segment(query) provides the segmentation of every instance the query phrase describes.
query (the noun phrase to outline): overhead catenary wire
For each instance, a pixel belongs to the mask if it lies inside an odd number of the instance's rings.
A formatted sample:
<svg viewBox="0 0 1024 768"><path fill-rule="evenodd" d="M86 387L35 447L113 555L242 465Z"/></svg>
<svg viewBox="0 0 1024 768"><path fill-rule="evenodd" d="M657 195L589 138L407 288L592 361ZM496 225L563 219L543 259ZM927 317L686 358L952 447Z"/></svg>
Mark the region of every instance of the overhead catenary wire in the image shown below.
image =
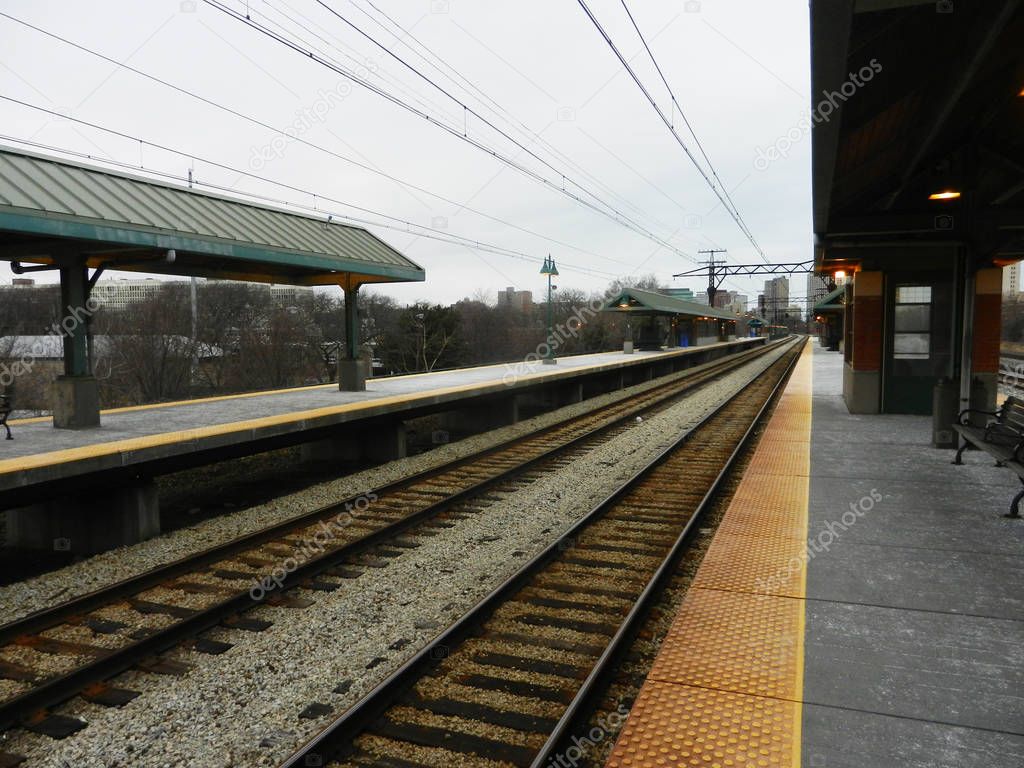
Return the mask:
<svg viewBox="0 0 1024 768"><path fill-rule="evenodd" d="M466 203L460 202L393 175L304 138L297 134L290 137L294 141L385 179L421 193L447 204L503 225L576 251L624 266L629 266L627 262L603 255L510 221L487 213ZM0 11L0 16L22 25L50 38L126 70L134 74L257 126L276 133L281 132L272 125L236 110L222 103L205 97L193 91L158 77L66 38Z"/></svg>
<svg viewBox="0 0 1024 768"><path fill-rule="evenodd" d="M729 213L731 217L757 252L768 262L767 257L742 219L717 184L713 181L676 130L672 121L663 111L615 43L590 9L584 0L577 0L580 6L641 91L710 188Z"/></svg>
<svg viewBox="0 0 1024 768"><path fill-rule="evenodd" d="M714 166L676 97L674 92L654 54L628 6L626 0L620 0L623 7L669 95L673 106L673 118L675 110L679 111L680 116L706 163L711 173L719 185L722 192L743 229L747 232L750 232L729 192L727 187L721 180ZM767 262L767 257L758 247L757 249L763 259ZM674 128L674 118L669 126Z"/></svg>
<svg viewBox="0 0 1024 768"><path fill-rule="evenodd" d="M641 217L645 217L667 230L669 226L617 193L530 128L416 37L372 2L367 3L404 34L401 38L353 1L353 7L386 33L392 35L410 51L416 54L441 75L450 79L468 93L474 93L487 109L522 135L532 144L542 146L553 156L573 169L608 195L634 211ZM394 53L391 48L384 45L321 0L314 0L320 5L387 54L461 107L463 111L463 133L465 133L465 115L472 114L497 132L499 128L453 94ZM420 52L405 41L404 37L410 37L427 55ZM564 173L549 164L550 168L558 173L564 190ZM501 132L509 141L513 140L507 133Z"/></svg>
<svg viewBox="0 0 1024 768"><path fill-rule="evenodd" d="M304 139L300 136L291 136L293 140L306 145L388 179L404 186L415 189L459 208L464 207L471 212L505 225L578 251L617 263L625 263L587 250L503 219L496 217L440 195L338 153ZM343 201L323 198L394 221L403 226L386 225L375 221L368 221L345 215L344 218L373 226L378 226L402 232L411 232L418 231L417 237L421 236L429 239L460 244L468 242L481 249L486 248L491 252L502 255L511 255L515 258L524 258L537 262L543 260L524 253L458 235L449 238L439 234L421 230L429 230L425 226ZM275 127L190 91L130 66L97 52L2 12L0 16L30 28L42 34L102 59L116 66L124 68L138 75L196 99L239 118L251 122L269 130L277 132ZM219 165L240 174L259 179L267 183L287 187L298 192L311 195L315 200L317 196L310 192L276 182L253 173L212 161L206 161L213 165ZM610 276L615 273L587 268L563 262L567 268L586 274ZM187 157L191 154L147 142L139 141L140 165L144 143ZM108 130L103 127L77 120L66 115L59 115L66 119L90 126L98 130ZM652 238L661 247L666 247L661 240ZM311 210L319 211L318 206L314 206ZM295 205L290 202L284 201L285 205ZM682 254L692 261L692 257ZM34 105L25 104L34 109ZM678 254L678 250L669 248ZM104 158L103 162L111 162ZM488 97L480 91L483 97ZM212 188L215 186L206 184Z"/></svg>
<svg viewBox="0 0 1024 768"><path fill-rule="evenodd" d="M533 144L542 146L554 157L563 162L619 203L633 210L642 220L647 219L668 232L670 226L617 192L529 127L464 75L378 6L367 0L367 4L386 19L401 35L390 29L360 6L353 3L353 7L382 30L422 59L440 74L448 77L454 82L464 84L465 91L476 95L485 107L524 136ZM311 24L316 26L337 40L338 38L281 0L281 4ZM315 35L312 31L292 19L292 22ZM263 0L264 5L273 8L268 0ZM411 45L408 40L413 41L422 51ZM277 13L284 15L281 10L274 8Z"/></svg>
<svg viewBox="0 0 1024 768"><path fill-rule="evenodd" d="M341 211L332 211L319 206L306 206L290 201L232 189L203 181L193 175L193 184L254 199L316 213L324 217L330 216L369 226L374 226L405 233L412 233L429 239L476 248L489 252L542 264L543 258L512 249L452 233L441 234L408 220L318 193L276 180L186 151L151 141L5 95L0 93L1 99L137 143L204 163L210 166L235 173L315 199L343 206L388 220L392 223L363 219ZM141 168L126 163L53 147L46 148L122 167ZM569 270L604 278L614 278L618 275L560 261ZM162 177L187 182L187 177L148 169L144 170ZM41 147L45 145L13 137L0 135L5 140Z"/></svg>
<svg viewBox="0 0 1024 768"><path fill-rule="evenodd" d="M421 117L442 130L491 156L522 174L650 240L656 242L677 255L696 263L692 256L631 219L616 208L607 203L567 175L565 179L582 192L577 193L564 189L557 183L470 135L463 135L459 129L449 126L369 81L330 63L304 47L216 0L203 0L209 5L311 60L336 72L376 94L391 103L417 116ZM535 153L513 138L513 143L531 156L536 157ZM583 195L592 198L595 202L585 199ZM554 168L542 159L546 167ZM498 129L504 136L508 135Z"/></svg>

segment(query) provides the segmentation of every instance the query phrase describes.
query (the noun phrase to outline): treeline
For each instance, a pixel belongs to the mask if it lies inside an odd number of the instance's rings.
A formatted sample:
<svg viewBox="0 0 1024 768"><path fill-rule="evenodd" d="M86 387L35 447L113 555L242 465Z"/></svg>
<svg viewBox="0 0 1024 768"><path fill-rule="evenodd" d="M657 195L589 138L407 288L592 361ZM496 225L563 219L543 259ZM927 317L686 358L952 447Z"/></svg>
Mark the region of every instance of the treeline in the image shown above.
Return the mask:
<svg viewBox="0 0 1024 768"><path fill-rule="evenodd" d="M153 297L120 310L102 307L89 320L91 358L105 408L191 397L331 382L336 379L336 361L345 344L344 303L340 291L300 291L278 295L263 286L241 283L205 282L198 284L194 309L189 283L165 283ZM388 297L366 291L359 297L360 345L373 360L375 375L387 375L520 360L537 351L546 339L546 303L524 309L494 306L479 299L466 299L449 306L421 303L403 306ZM603 296L563 287L552 308L559 355L609 350L622 344L623 318L592 311ZM0 361L18 357L17 338L49 335L51 350L60 348L51 328L60 318L60 296L56 286L4 289L0 298ZM46 382L60 371L52 358L48 369L37 361L17 382L19 407L45 409L47 401ZM657 282L651 277L636 282L649 286Z"/></svg>

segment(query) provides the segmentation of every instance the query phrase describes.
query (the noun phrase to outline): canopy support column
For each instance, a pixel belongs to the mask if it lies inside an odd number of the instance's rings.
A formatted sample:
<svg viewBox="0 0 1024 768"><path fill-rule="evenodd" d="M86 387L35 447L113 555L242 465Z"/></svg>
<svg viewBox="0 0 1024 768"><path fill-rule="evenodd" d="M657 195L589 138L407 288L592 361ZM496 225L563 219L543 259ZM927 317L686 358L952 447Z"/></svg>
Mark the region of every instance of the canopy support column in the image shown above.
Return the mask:
<svg viewBox="0 0 1024 768"><path fill-rule="evenodd" d="M973 363L975 298L975 270L969 252L964 260L963 279L964 283L963 296L960 377L959 387L960 393L960 401L959 412L971 408L971 395Z"/></svg>
<svg viewBox="0 0 1024 768"><path fill-rule="evenodd" d="M339 391L365 391L366 371L364 363L360 358L360 347L359 343L360 329L357 304L359 284L354 282L350 282L343 286L345 297L344 305L345 317L345 332L344 355L339 354L338 361L338 375Z"/></svg>
<svg viewBox="0 0 1024 768"><path fill-rule="evenodd" d="M53 423L55 428L76 429L98 427L100 423L98 384L93 376L88 346L88 324L93 311L89 298L90 283L84 258L76 256L60 261L61 303L60 331L63 337L64 374L54 382Z"/></svg>

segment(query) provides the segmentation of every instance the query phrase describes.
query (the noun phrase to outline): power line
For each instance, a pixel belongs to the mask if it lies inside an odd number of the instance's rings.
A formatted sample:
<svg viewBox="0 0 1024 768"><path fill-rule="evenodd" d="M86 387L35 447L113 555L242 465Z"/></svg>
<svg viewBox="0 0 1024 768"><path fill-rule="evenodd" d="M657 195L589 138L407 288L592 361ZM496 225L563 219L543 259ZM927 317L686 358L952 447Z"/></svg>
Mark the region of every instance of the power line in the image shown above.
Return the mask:
<svg viewBox="0 0 1024 768"><path fill-rule="evenodd" d="M627 263L580 247L488 213L434 192L303 138L296 134L291 136L292 140L383 178L436 199L444 203L531 235L579 252L629 267ZM0 16L20 24L50 38L124 69L137 75L248 122L275 133L281 133L277 128L254 117L240 112L225 105L127 64L123 63L92 49L0 11Z"/></svg>
<svg viewBox="0 0 1024 768"><path fill-rule="evenodd" d="M353 7L383 31L393 36L395 40L416 54L439 73L445 75L445 69L452 74L446 75L454 82L465 84L465 90L476 94L480 101L497 116L516 129L530 142L543 146L549 153L563 162L601 189L612 198L634 210L639 216L647 218L666 230L669 226L618 193L584 168L520 120L447 61L429 47L371 0L364 1L402 34L400 36L354 2ZM422 52L410 45L406 38L416 43Z"/></svg>
<svg viewBox="0 0 1024 768"><path fill-rule="evenodd" d="M385 71L374 71L360 62L355 54L355 49L346 50L347 46L339 38L293 7L286 3L282 3L289 11L304 20L306 24L300 22L272 4L267 0L263 0L263 5L281 17L319 40L325 45L337 50L356 67L365 67L369 73L391 84L391 86L405 93L412 99L425 106L431 107L446 117L453 125L462 120L457 118L435 102L405 86L401 81L391 76ZM268 16L264 15L268 22L272 23L279 29L284 29L283 25L272 21ZM309 43L306 44L321 54L326 55L322 50ZM324 35L330 35L339 45L330 42ZM315 26L325 34L321 35L309 26Z"/></svg>
<svg viewBox="0 0 1024 768"><path fill-rule="evenodd" d="M749 230L746 225L726 186L719 177L716 170L677 99L667 79L647 41L634 18L625 0L620 0L623 7L662 81L669 95L674 106L678 111L682 119L713 176L720 186L721 190L728 201L742 229L749 235ZM757 248L763 259L767 262L767 257Z"/></svg>
<svg viewBox="0 0 1024 768"><path fill-rule="evenodd" d="M478 140L443 123L425 112L353 73L348 72L319 57L312 51L254 21L247 15L242 14L216 0L203 0L209 5L313 61L334 71L360 85L393 104L427 121L460 140L464 141L528 177L560 193L617 223L659 244L687 260L694 261L693 257L639 224L568 176L552 166L499 128L494 128L522 150L559 174L562 181L560 185ZM593 203L563 186L567 181L598 203ZM480 118L489 125L494 125L484 118Z"/></svg>
<svg viewBox="0 0 1024 768"><path fill-rule="evenodd" d="M767 258L738 213L727 201L726 197L697 160L689 148L675 129L674 125L664 113L622 53L589 8L584 0L578 0L579 4L621 63L676 140L687 156L738 226L757 251L767 263Z"/></svg>
<svg viewBox="0 0 1024 768"><path fill-rule="evenodd" d="M1 99L110 134L143 145L193 159L211 166L242 175L310 197L350 208L395 222L391 224L359 218L346 213L317 208L246 192L241 193L246 197L313 212L363 224L401 232L411 233L430 239L484 250L488 252L538 263L544 259L522 252L455 234L441 235L432 230L425 232L413 232L426 227L407 220L281 182L236 167L151 141L1 94ZM79 153L7 136L0 137L8 140L49 149L123 167L140 168L126 163ZM567 263L565 267L574 271L606 278L617 275ZM215 190L239 194L238 190L200 181L193 176L191 184L204 186ZM186 178L163 172L156 172L142 168L148 172L167 178L186 181Z"/></svg>

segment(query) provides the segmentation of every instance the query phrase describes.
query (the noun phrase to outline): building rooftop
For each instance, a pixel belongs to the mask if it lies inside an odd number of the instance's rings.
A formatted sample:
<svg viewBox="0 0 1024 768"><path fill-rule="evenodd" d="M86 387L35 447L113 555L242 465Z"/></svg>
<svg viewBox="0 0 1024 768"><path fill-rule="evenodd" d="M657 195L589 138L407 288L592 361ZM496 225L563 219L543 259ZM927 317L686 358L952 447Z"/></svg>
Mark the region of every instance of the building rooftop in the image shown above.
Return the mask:
<svg viewBox="0 0 1024 768"><path fill-rule="evenodd" d="M725 310L685 300L653 291L633 288L623 290L605 304L602 311L673 315L686 315L726 320L737 320L738 316Z"/></svg>
<svg viewBox="0 0 1024 768"><path fill-rule="evenodd" d="M88 266L173 275L189 275L304 285L425 280L425 270L366 230L315 217L98 168L18 151L0 148L0 259L48 264L60 253L86 254Z"/></svg>

